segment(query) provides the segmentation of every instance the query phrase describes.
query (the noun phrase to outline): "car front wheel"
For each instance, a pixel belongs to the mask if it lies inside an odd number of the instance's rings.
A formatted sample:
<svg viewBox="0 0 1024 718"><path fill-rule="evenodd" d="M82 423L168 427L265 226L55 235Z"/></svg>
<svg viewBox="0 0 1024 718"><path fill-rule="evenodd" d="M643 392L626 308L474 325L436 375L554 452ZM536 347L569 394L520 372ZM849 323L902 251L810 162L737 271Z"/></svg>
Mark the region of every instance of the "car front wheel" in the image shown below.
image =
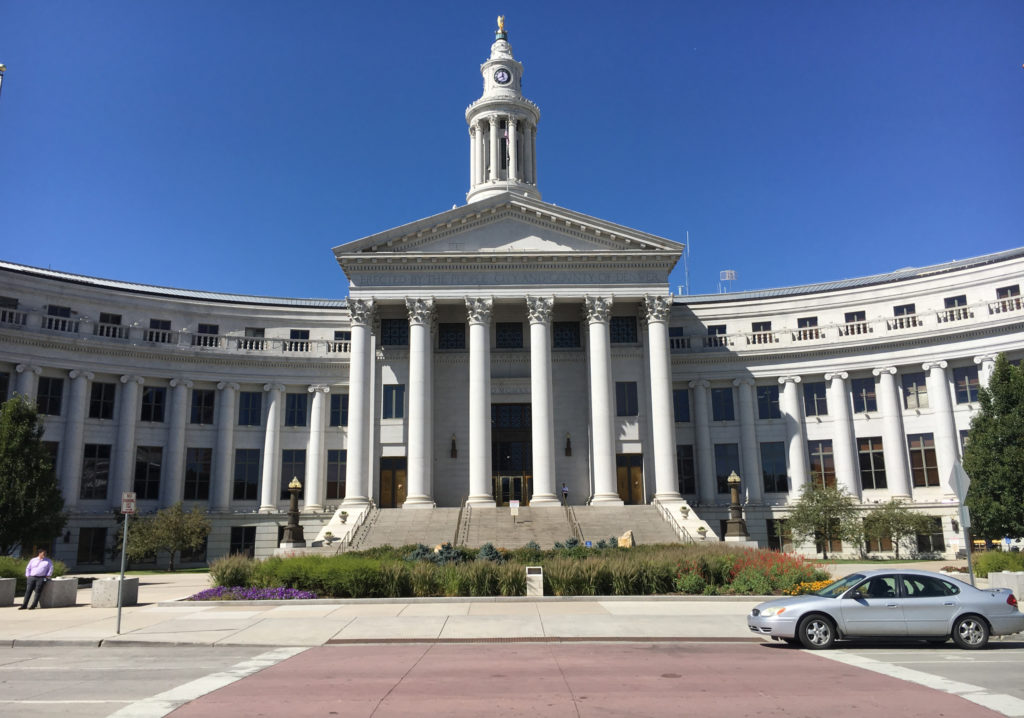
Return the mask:
<svg viewBox="0 0 1024 718"><path fill-rule="evenodd" d="M954 624L951 636L955 644L962 649L981 649L987 645L989 637L989 631L987 623L978 616L968 615L959 618Z"/></svg>
<svg viewBox="0 0 1024 718"><path fill-rule="evenodd" d="M798 630L798 637L805 648L815 650L828 649L833 646L836 636L835 624L825 616L819 615L812 615L804 618L800 623Z"/></svg>

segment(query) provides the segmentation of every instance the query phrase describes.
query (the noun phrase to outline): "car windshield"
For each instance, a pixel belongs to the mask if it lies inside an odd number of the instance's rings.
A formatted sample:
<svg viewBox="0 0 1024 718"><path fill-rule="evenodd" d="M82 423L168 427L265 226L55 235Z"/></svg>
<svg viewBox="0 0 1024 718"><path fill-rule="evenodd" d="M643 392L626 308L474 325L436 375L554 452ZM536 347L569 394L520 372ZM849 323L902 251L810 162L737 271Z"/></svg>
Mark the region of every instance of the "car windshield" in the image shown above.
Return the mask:
<svg viewBox="0 0 1024 718"><path fill-rule="evenodd" d="M815 593L815 595L831 598L836 598L843 594L850 588L857 584L866 577L862 574L851 574L829 585Z"/></svg>

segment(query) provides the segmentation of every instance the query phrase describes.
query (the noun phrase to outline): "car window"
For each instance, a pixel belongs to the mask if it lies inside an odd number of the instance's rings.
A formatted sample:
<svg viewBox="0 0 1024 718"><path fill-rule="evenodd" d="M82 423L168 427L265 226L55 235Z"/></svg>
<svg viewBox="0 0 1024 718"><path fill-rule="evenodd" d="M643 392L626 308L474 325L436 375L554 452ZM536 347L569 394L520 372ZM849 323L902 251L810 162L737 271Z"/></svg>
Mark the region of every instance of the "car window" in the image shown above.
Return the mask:
<svg viewBox="0 0 1024 718"><path fill-rule="evenodd" d="M920 598L941 597L957 594L958 590L952 583L927 576L921 576L903 575L902 582L904 596L908 598Z"/></svg>
<svg viewBox="0 0 1024 718"><path fill-rule="evenodd" d="M830 584L824 588L816 592L816 595L824 597L833 598L840 596L853 586L856 585L865 578L863 574L852 574Z"/></svg>
<svg viewBox="0 0 1024 718"><path fill-rule="evenodd" d="M875 576L858 585L856 590L865 598L882 598L895 597L897 593L896 577L892 575L885 575L881 576Z"/></svg>

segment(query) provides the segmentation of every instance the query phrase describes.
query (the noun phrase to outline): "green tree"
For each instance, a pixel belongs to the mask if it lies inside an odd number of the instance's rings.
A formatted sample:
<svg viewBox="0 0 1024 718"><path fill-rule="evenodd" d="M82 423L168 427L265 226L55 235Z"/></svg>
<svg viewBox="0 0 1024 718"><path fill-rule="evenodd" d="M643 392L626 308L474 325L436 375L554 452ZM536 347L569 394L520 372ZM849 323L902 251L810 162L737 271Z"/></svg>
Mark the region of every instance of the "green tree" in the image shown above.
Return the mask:
<svg viewBox="0 0 1024 718"><path fill-rule="evenodd" d="M895 552L895 557L899 559L901 545L909 546L918 534L929 533L933 530L930 517L912 510L906 506L904 502L897 498L893 498L888 502L872 510L864 517L863 526L865 538L873 540L891 539Z"/></svg>
<svg viewBox="0 0 1024 718"><path fill-rule="evenodd" d="M1024 537L1024 488L1024 367L1011 365L1001 353L997 358L989 384L979 390L980 411L972 420L964 454L963 466L971 481L966 500L970 512L973 535L987 539L998 539L1003 536Z"/></svg>
<svg viewBox="0 0 1024 718"><path fill-rule="evenodd" d="M184 551L194 551L201 548L211 529L211 524L204 511L195 505L188 513L183 510L182 503L178 502L172 506L158 511L155 515L142 517L129 523L127 548L126 552L129 559L136 560L143 560L163 552L169 554L168 571L174 571L175 554Z"/></svg>
<svg viewBox="0 0 1024 718"><path fill-rule="evenodd" d="M0 555L8 555L19 547L23 555L27 555L36 543L47 546L63 529L67 521L50 454L42 442L44 427L35 405L24 397L15 396L0 406Z"/></svg>
<svg viewBox="0 0 1024 718"><path fill-rule="evenodd" d="M799 499L788 516L788 527L794 537L804 539L813 538L820 547L824 558L828 559L828 550L832 541L845 541L858 544L862 541L862 533L856 499L841 488L822 486L812 482L804 486Z"/></svg>

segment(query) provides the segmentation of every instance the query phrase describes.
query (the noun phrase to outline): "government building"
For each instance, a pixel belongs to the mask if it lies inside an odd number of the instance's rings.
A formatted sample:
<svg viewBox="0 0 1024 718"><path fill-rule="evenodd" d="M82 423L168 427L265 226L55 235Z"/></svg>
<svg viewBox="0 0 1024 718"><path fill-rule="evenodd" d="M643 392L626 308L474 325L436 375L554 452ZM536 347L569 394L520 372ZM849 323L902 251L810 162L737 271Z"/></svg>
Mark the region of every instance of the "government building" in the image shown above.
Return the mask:
<svg viewBox="0 0 1024 718"><path fill-rule="evenodd" d="M38 403L70 521L53 545L55 557L75 567L117 564L111 556L122 492L135 491L142 514L181 502L208 510L213 527L204 551L181 560L198 563L235 551L267 556L278 549L293 477L299 479L302 523L309 544L348 546L390 525L398 542L481 541L518 507L538 524L563 522L565 534L598 540L596 515L626 530L646 511L679 541L722 538L730 504L729 476L735 471L750 539L763 546L791 549L785 529L786 512L808 483L841 486L866 510L899 496L933 519L933 532L916 537L920 554L950 556L962 546L950 478L997 353L1024 358L1024 249L855 279L768 290L697 296L672 296L668 278L684 250L682 244L544 202L537 181L539 108L521 94L522 68L500 26L482 70L483 94L467 108L469 185L466 205L336 247L333 254L349 282L348 298L313 300L234 295L134 284L0 262L0 397L22 394ZM855 556L866 547L839 545L827 550ZM814 554L812 542L794 548Z"/></svg>

